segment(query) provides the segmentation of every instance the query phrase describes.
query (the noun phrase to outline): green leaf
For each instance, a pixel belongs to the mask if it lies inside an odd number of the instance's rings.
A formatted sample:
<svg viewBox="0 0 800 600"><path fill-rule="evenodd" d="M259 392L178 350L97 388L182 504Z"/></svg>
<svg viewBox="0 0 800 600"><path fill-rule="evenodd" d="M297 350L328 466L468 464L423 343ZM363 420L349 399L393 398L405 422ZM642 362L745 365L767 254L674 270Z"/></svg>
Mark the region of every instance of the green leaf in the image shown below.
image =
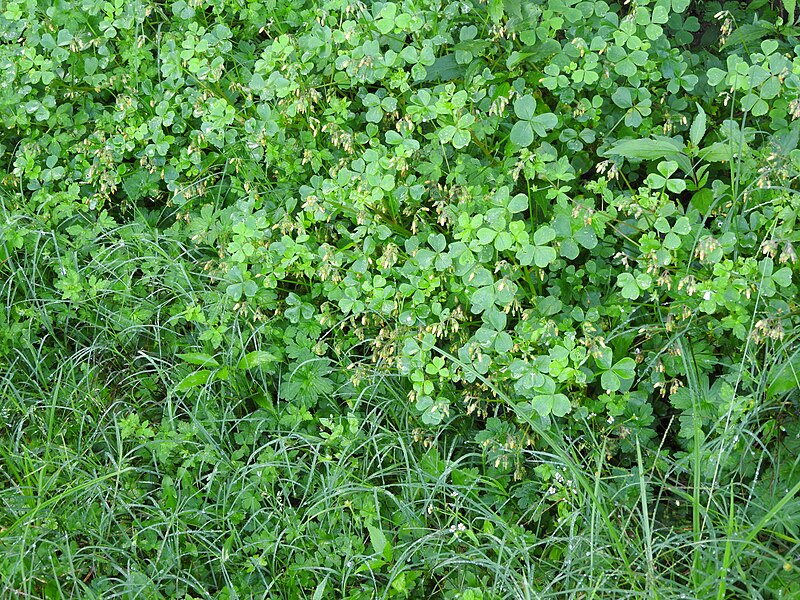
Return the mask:
<svg viewBox="0 0 800 600"><path fill-rule="evenodd" d="M98 59L92 56L90 56L84 59L84 70L85 74L90 76L94 74L98 67L99 63Z"/></svg>
<svg viewBox="0 0 800 600"><path fill-rule="evenodd" d="M366 526L369 533L370 542L374 552L383 556L388 561L392 560L392 547L381 528L374 526L371 524L367 524Z"/></svg>
<svg viewBox="0 0 800 600"><path fill-rule="evenodd" d="M585 248L590 250L596 247L598 243L598 239L592 226L588 225L582 228L572 236L574 239Z"/></svg>
<svg viewBox="0 0 800 600"><path fill-rule="evenodd" d="M599 367L604 370L609 370L612 366L613 356L613 352L611 348L607 347L600 347L598 350L598 355L595 356L595 359Z"/></svg>
<svg viewBox="0 0 800 600"><path fill-rule="evenodd" d="M494 286L485 286L477 289L472 296L471 301L471 312L474 314L479 314L490 307L494 306L495 297Z"/></svg>
<svg viewBox="0 0 800 600"><path fill-rule="evenodd" d="M241 357L237 364L237 369L242 370L248 370L255 367L277 362L279 358L272 353L267 351L252 351Z"/></svg>
<svg viewBox="0 0 800 600"><path fill-rule="evenodd" d="M561 418L571 411L571 405L568 398L563 394L559 393L557 394L544 394L535 396L530 403L531 406L540 416L545 417L552 414Z"/></svg>
<svg viewBox="0 0 800 600"><path fill-rule="evenodd" d="M631 357L625 357L616 363L611 370L621 379L631 379L635 377L635 371L636 363Z"/></svg>
<svg viewBox="0 0 800 600"><path fill-rule="evenodd" d="M506 231L502 231L495 237L494 244L495 249L500 252L510 249L514 244L515 240L513 236L510 232Z"/></svg>
<svg viewBox="0 0 800 600"><path fill-rule="evenodd" d="M675 232L670 231L665 235L663 243L664 247L670 250L675 250L681 246L681 240L679 236L674 233Z"/></svg>
<svg viewBox="0 0 800 600"><path fill-rule="evenodd" d="M443 252L446 246L446 237L442 234L434 234L428 237L428 241L429 245L437 252Z"/></svg>
<svg viewBox="0 0 800 600"><path fill-rule="evenodd" d="M617 285L622 288L621 292L623 297L632 300L636 300L640 295L640 290L633 275L630 273L621 273L617 279Z"/></svg>
<svg viewBox="0 0 800 600"><path fill-rule="evenodd" d="M539 228L534 234L533 239L535 244L539 246L546 244L555 239L556 233L554 229L550 225L546 225Z"/></svg>
<svg viewBox="0 0 800 600"><path fill-rule="evenodd" d="M457 149L461 149L466 147L471 141L471 134L469 131L458 129L454 134L452 138L452 145Z"/></svg>
<svg viewBox="0 0 800 600"><path fill-rule="evenodd" d="M190 364L202 366L220 367L220 363L212 356L204 353L182 353L177 355L180 359Z"/></svg>
<svg viewBox="0 0 800 600"><path fill-rule="evenodd" d="M518 147L528 147L533 142L534 138L533 129L529 121L517 121L512 128L509 140Z"/></svg>
<svg viewBox="0 0 800 600"><path fill-rule="evenodd" d="M544 113L533 118L530 122L531 126L535 133L541 137L546 136L547 132L555 128L558 123L558 119L555 114L548 112L549 113Z"/></svg>
<svg viewBox="0 0 800 600"><path fill-rule="evenodd" d="M532 95L527 94L518 98L514 103L514 108L516 116L520 119L528 121L532 120L536 115L536 109L537 103L535 99Z"/></svg>
<svg viewBox="0 0 800 600"><path fill-rule="evenodd" d="M621 386L620 378L612 371L604 371L601 376L601 384L604 390L608 392L614 392L619 390Z"/></svg>
<svg viewBox="0 0 800 600"><path fill-rule="evenodd" d="M522 212L529 208L529 201L528 197L524 194L521 193L514 196L510 201L508 205L508 210L512 213L517 213Z"/></svg>
<svg viewBox="0 0 800 600"><path fill-rule="evenodd" d="M615 65L615 72L620 75L626 77L631 77L635 75L637 71L636 64L629 57L625 57Z"/></svg>
<svg viewBox="0 0 800 600"><path fill-rule="evenodd" d="M788 267L783 267L777 271L773 273L772 278L774 282L778 285L782 287L788 287L792 282L792 270Z"/></svg>
<svg viewBox="0 0 800 600"><path fill-rule="evenodd" d="M702 107L698 104L696 104L698 111L698 113L693 122L690 129L690 140L694 146L698 147L706 132L706 115Z"/></svg>
<svg viewBox="0 0 800 600"><path fill-rule="evenodd" d="M767 377L767 384L766 395L768 400L794 390L800 389L800 353L795 353L790 359L780 363L771 369Z"/></svg>
<svg viewBox="0 0 800 600"><path fill-rule="evenodd" d="M557 254L555 249L549 246L534 246L534 253L533 260L537 267L541 268L545 268L557 258Z"/></svg>
<svg viewBox="0 0 800 600"><path fill-rule="evenodd" d="M681 154L682 148L676 147L675 143L650 139L638 139L636 140L622 140L613 145L612 148L606 151L605 155L618 155L626 158L630 158L642 160L654 160L666 158L676 159L677 155Z"/></svg>
<svg viewBox="0 0 800 600"><path fill-rule="evenodd" d="M621 108L629 108L633 106L633 101L631 93L631 89L626 87L619 87L611 96L612 100L615 104Z"/></svg>
<svg viewBox="0 0 800 600"><path fill-rule="evenodd" d="M785 10L787 14L787 25L793 25L795 20L796 0L783 0L783 5Z"/></svg>
<svg viewBox="0 0 800 600"><path fill-rule="evenodd" d="M189 390L193 388L201 386L207 383L211 378L212 372L208 370L199 370L188 375L175 386L174 390L177 392L181 392Z"/></svg>

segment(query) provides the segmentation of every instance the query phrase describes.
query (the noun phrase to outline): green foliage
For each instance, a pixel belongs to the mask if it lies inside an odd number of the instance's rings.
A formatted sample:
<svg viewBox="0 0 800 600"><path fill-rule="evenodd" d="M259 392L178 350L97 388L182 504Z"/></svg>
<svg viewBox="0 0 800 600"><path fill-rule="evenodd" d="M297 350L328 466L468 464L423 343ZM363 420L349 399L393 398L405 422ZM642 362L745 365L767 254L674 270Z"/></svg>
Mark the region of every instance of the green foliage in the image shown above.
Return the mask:
<svg viewBox="0 0 800 600"><path fill-rule="evenodd" d="M797 473L783 451L796 428L799 321L800 34L794 0L739 2L548 0L351 2L202 0L9 0L0 7L0 283L4 305L0 318L2 475L15 496L0 493L0 533L13 539L0 556L2 594L97 597L246 597L374 597L498 598L593 593L586 580L638 595L675 590L697 598L747 596L755 584L724 573L750 573L776 596L797 593L790 558L800 543L793 517L778 527L777 511L795 512ZM96 559L93 548L110 549L126 574ZM627 539L638 540L646 565L633 565ZM691 537L670 548L669 525ZM751 544L757 537L767 561L759 567ZM667 498L691 507L691 514L666 508ZM783 490L768 485L764 473L787 483ZM96 432L76 426L84 414ZM747 457L758 440L759 464Z"/></svg>

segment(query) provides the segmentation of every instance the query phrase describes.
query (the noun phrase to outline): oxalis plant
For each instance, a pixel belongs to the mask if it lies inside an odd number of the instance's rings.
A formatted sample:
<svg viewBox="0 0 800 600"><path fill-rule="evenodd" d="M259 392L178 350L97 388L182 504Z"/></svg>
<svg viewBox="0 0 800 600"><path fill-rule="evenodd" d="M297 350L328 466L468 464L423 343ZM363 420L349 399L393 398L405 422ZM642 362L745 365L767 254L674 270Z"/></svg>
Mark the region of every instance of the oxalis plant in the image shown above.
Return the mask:
<svg viewBox="0 0 800 600"><path fill-rule="evenodd" d="M5 309L0 324L2 458L10 495L0 505L3 593L45 597L251 597L376 597L608 597L788 598L797 593L797 499L798 305L800 70L795 2L581 1L396 2L191 0L71 1L8 0L0 6L0 268ZM90 548L121 548L114 564L136 565L125 575L94 562ZM79 501L94 507L83 521L63 520Z"/></svg>

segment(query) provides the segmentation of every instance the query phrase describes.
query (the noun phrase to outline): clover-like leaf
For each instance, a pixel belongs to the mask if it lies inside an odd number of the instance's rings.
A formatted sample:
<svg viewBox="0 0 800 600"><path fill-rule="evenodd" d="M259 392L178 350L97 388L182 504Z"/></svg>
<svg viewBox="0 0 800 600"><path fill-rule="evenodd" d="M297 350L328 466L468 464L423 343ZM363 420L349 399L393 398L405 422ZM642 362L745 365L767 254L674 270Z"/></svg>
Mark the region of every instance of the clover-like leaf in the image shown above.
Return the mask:
<svg viewBox="0 0 800 600"><path fill-rule="evenodd" d="M537 395L531 400L530 405L540 416L545 417L551 414L561 418L571 411L571 405L569 400L563 393L556 393L554 394L543 394Z"/></svg>
<svg viewBox="0 0 800 600"><path fill-rule="evenodd" d="M636 364L634 360L627 356L616 363L608 370L602 373L601 378L601 384L606 391L611 392L618 391L621 387L623 381L632 380L635 376L635 368Z"/></svg>
<svg viewBox="0 0 800 600"><path fill-rule="evenodd" d="M648 275L643 272L635 276L628 272L619 274L617 281L617 286L621 288L622 297L632 300L638 299L642 291L649 289L653 279Z"/></svg>
<svg viewBox="0 0 800 600"><path fill-rule="evenodd" d="M510 137L511 142L520 147L527 147L534 141L534 133L540 137L546 136L548 131L556 127L558 123L558 119L556 115L550 112L540 114L536 114L537 103L535 99L532 95L528 94L517 99L514 103L514 107L515 113L519 120L513 125Z"/></svg>

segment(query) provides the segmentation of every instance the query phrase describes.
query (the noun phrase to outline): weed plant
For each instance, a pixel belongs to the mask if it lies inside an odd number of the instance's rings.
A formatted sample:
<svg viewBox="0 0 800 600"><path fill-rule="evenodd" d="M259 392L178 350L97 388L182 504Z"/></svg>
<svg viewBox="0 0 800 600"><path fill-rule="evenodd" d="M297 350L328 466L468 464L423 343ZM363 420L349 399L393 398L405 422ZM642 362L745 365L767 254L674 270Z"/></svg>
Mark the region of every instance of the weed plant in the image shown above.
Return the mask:
<svg viewBox="0 0 800 600"><path fill-rule="evenodd" d="M0 469L0 598L214 598L673 599L800 599L800 420L800 314L798 304L800 64L795 2L582 1L394 2L193 0L189 1L10 0L0 5Z"/></svg>

